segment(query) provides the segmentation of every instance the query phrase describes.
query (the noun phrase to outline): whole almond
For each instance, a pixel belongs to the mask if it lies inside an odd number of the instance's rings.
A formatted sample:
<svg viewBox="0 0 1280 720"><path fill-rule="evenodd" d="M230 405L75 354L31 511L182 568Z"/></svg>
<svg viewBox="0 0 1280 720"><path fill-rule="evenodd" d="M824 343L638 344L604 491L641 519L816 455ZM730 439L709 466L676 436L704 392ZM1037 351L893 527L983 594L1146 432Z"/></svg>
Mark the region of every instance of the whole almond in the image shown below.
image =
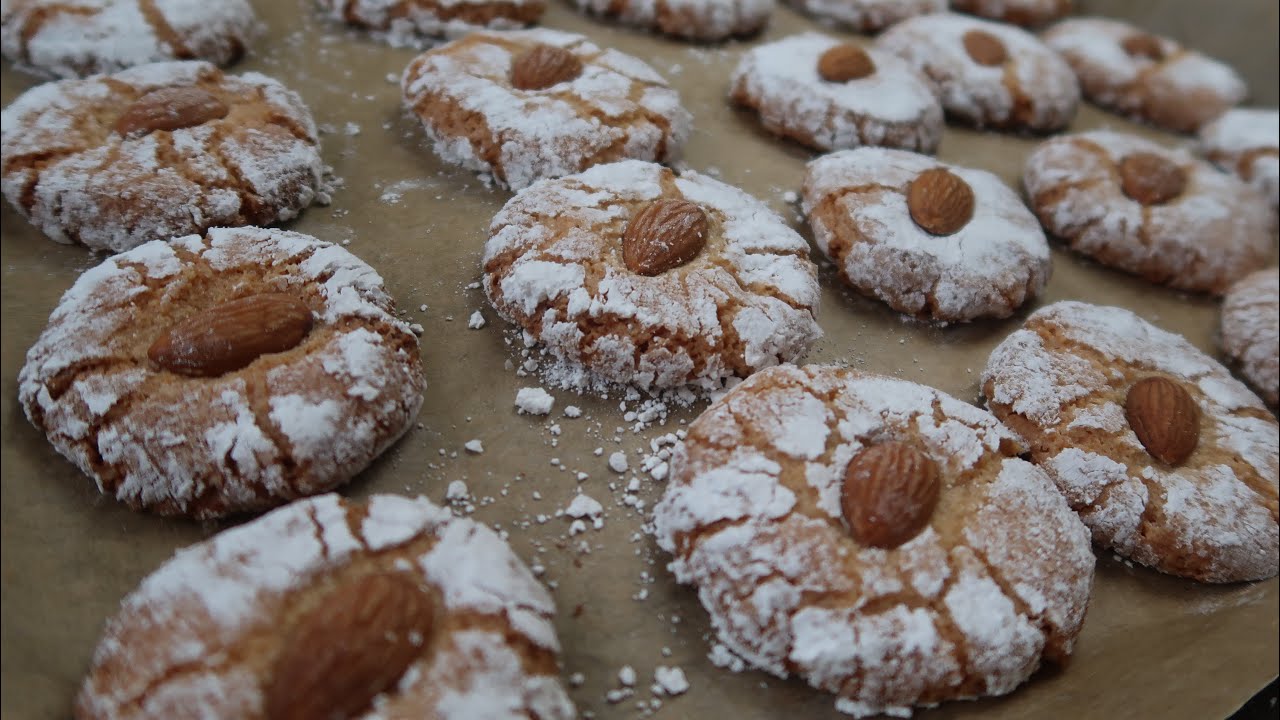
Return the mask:
<svg viewBox="0 0 1280 720"><path fill-rule="evenodd" d="M147 93L131 104L117 120L114 130L122 136L132 138L144 136L158 130L170 131L202 124L209 121L224 118L230 110L222 100L199 87L163 87Z"/></svg>
<svg viewBox="0 0 1280 720"><path fill-rule="evenodd" d="M1156 205L1165 203L1182 195L1185 189L1187 177L1182 167L1162 156L1154 153L1140 152L1125 156L1118 165L1123 192L1129 197L1144 205Z"/></svg>
<svg viewBox="0 0 1280 720"><path fill-rule="evenodd" d="M687 263L695 257L705 245L708 233L708 222L705 212L698 204L682 199L662 198L649 205L636 214L627 225L622 241L623 260L628 269L640 275L653 276Z"/></svg>
<svg viewBox="0 0 1280 720"><path fill-rule="evenodd" d="M932 234L941 236L950 235L962 229L972 218L975 206L975 197L971 187L963 179L944 168L934 168L921 173L912 181L907 194L907 205L912 218L921 228Z"/></svg>
<svg viewBox="0 0 1280 720"><path fill-rule="evenodd" d="M1158 37L1144 33L1136 33L1126 37L1121 44L1126 53L1133 57L1141 57L1160 62L1164 57L1162 44Z"/></svg>
<svg viewBox="0 0 1280 720"><path fill-rule="evenodd" d="M375 696L393 686L415 660L421 656L434 624L435 602L409 575L399 572L383 572L367 575L333 588L316 606L297 620L288 632L264 685L266 717L270 720L308 720L352 717L367 709Z"/></svg>
<svg viewBox="0 0 1280 720"><path fill-rule="evenodd" d="M899 546L917 535L928 523L938 502L940 491L939 468L932 459L920 451L901 442L891 441L867 447L854 456L846 470L842 487L841 504L843 517L855 539L860 543L868 546L887 549Z"/></svg>
<svg viewBox="0 0 1280 720"><path fill-rule="evenodd" d="M191 376L216 376L245 367L261 355L286 351L298 345L312 329L313 321L309 308L299 298L283 293L264 293L226 302L196 314L168 328L149 348L148 357L163 369L179 374Z"/></svg>
<svg viewBox="0 0 1280 720"><path fill-rule="evenodd" d="M965 49L970 58L980 65L989 66L1000 66L1008 59L1007 51L1002 41L991 33L981 30L970 30L963 35L962 40Z"/></svg>
<svg viewBox="0 0 1280 720"><path fill-rule="evenodd" d="M562 82L570 81L578 77L583 71L583 63L577 56L567 49L547 44L540 43L516 57L511 66L511 83L515 88L523 90L541 90Z"/></svg>
<svg viewBox="0 0 1280 720"><path fill-rule="evenodd" d="M1160 462L1170 465L1178 465L1187 459L1197 447L1200 431L1200 410L1194 399L1182 385L1165 377L1152 376L1135 383L1128 391L1125 401L1125 415L1130 426L1147 452Z"/></svg>
<svg viewBox="0 0 1280 720"><path fill-rule="evenodd" d="M819 75L828 82L841 83L864 78L873 74L876 69L874 62L863 48L847 43L832 46L819 57L817 67Z"/></svg>

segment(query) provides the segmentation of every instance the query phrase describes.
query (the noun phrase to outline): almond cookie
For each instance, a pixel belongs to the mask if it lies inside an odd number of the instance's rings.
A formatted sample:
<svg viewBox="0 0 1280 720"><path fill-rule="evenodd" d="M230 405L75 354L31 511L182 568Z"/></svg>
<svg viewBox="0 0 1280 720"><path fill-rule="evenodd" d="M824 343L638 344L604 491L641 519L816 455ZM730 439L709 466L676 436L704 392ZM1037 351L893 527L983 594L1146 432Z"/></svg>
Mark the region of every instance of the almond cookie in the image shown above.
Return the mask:
<svg viewBox="0 0 1280 720"><path fill-rule="evenodd" d="M1183 47L1172 39L1147 33L1127 23L1103 18L1078 18L1064 21L1048 29L1043 36L1045 42L1065 58L1077 75L1085 97L1099 105L1133 118L1173 131L1193 132L1245 98L1247 91L1244 81L1229 66Z"/></svg>
<svg viewBox="0 0 1280 720"><path fill-rule="evenodd" d="M1046 132L1065 128L1075 116L1081 92L1072 70L1059 56L1028 32L1008 25L947 13L915 17L892 27L876 40L876 47L903 57L929 80L948 115L968 124L1002 130Z"/></svg>
<svg viewBox="0 0 1280 720"><path fill-rule="evenodd" d="M822 19L833 21L855 32L875 32L912 16L945 11L948 0L790 0L792 5L802 11Z"/></svg>
<svg viewBox="0 0 1280 720"><path fill-rule="evenodd" d="M393 46L406 47L419 45L424 38L462 35L478 29L516 29L538 22L546 8L545 0L318 0L321 7L333 19L380 33L383 39Z"/></svg>
<svg viewBox="0 0 1280 720"><path fill-rule="evenodd" d="M110 75L48 83L29 90L3 110L1 182L5 199L53 241L119 252L151 240L202 232L212 227L269 224L290 219L317 199L328 199L314 121L298 95L263 74L226 75L209 63L195 61L148 64Z"/></svg>
<svg viewBox="0 0 1280 720"><path fill-rule="evenodd" d="M518 194L494 217L484 255L484 287L489 300L501 316L518 325L554 358L606 381L655 390L689 385L716 390L729 378L744 377L760 369L801 357L822 334L815 320L820 296L815 265L809 260L807 243L762 203L739 190L692 171L679 174L653 163L625 161L596 167L577 175L540 183Z"/></svg>
<svg viewBox="0 0 1280 720"><path fill-rule="evenodd" d="M202 519L267 508L297 497L327 491L351 479L408 429L422 403L423 382L417 340L406 324L393 316L394 304L374 270L340 247L300 234L255 228L236 228L145 244L85 272L61 300L19 374L19 399L28 418L61 453L97 482L99 489L135 509Z"/></svg>
<svg viewBox="0 0 1280 720"><path fill-rule="evenodd" d="M447 162L492 175L497 184L517 191L539 179L566 176L597 164L628 158L666 162L676 160L691 131L692 117L680 103L679 95L651 67L631 56L609 49L601 49L583 36L541 29L503 33L476 33L424 53L411 62L402 78L403 103L421 119L437 155Z"/></svg>
<svg viewBox="0 0 1280 720"><path fill-rule="evenodd" d="M1105 130L1052 138L1036 148L1026 161L1023 180L1031 205L1048 232L1101 263L1179 289L1221 294L1236 280L1266 262L1271 248L1272 211L1267 202L1237 179L1223 174L1182 151L1167 148L1135 136Z"/></svg>
<svg viewBox="0 0 1280 720"><path fill-rule="evenodd" d="M181 551L141 582L107 623L74 708L78 718L424 718L432 720L570 720L576 713L558 678L559 645L553 623L555 607L551 596L495 531L420 499L378 494L359 504L331 494L294 503Z"/></svg>
<svg viewBox="0 0 1280 720"><path fill-rule="evenodd" d="M817 246L836 266L842 279L860 292L880 300L902 313L942 321L967 321L982 317L1006 317L1025 302L1041 293L1052 270L1049 247L1041 227L1014 191L989 172L948 165L926 156L897 150L863 148L830 154L809 163L804 182L802 207L812 228Z"/></svg>
<svg viewBox="0 0 1280 720"><path fill-rule="evenodd" d="M905 718L913 706L1012 692L1045 660L1063 665L1069 658L1087 608L1095 567L1087 532L1041 469L1017 457L1025 445L988 413L931 388L896 379L832 366L783 366L760 372L714 403L692 425L671 458L671 480L653 515L657 543L674 557L669 567L680 582L695 585L720 642L752 666L783 678L795 674L814 687L836 694L836 709L860 717L882 713Z"/></svg>
<svg viewBox="0 0 1280 720"><path fill-rule="evenodd" d="M887 53L865 49L816 33L805 33L753 48L742 56L732 76L731 100L756 111L767 130L822 151L867 145L896 147L932 153L940 141L943 127L942 108L924 80L905 61Z"/></svg>
<svg viewBox="0 0 1280 720"><path fill-rule="evenodd" d="M259 24L248 0L218 0L210 3L197 0L6 0L0 12L0 50L8 60L61 78L115 72L134 66L166 60L205 60L222 65L233 63L242 56L248 43L259 33Z"/></svg>
<svg viewBox="0 0 1280 720"><path fill-rule="evenodd" d="M1252 273L1233 285L1224 298L1221 319L1221 341L1224 352L1232 362L1238 365L1242 375L1271 406L1280 405L1280 357L1276 354L1280 343L1280 271L1273 267Z"/></svg>
<svg viewBox="0 0 1280 720"><path fill-rule="evenodd" d="M1269 199L1273 207L1280 206L1280 111L1236 108L1228 111L1216 120L1204 126L1200 131L1200 151L1216 166L1235 175L1258 190Z"/></svg>
<svg viewBox="0 0 1280 720"><path fill-rule="evenodd" d="M1031 444L1031 460L1044 468L1091 531L1095 543L1162 572L1217 583L1261 579L1278 574L1277 480L1280 468L1277 421L1257 397L1227 371L1180 336L1156 328L1127 310L1068 301L1041 308L992 352L982 376L983 391L992 412Z"/></svg>
<svg viewBox="0 0 1280 720"><path fill-rule="evenodd" d="M684 40L710 42L755 34L765 27L775 6L774 0L573 0L575 7L587 14Z"/></svg>
<svg viewBox="0 0 1280 720"><path fill-rule="evenodd" d="M1026 27L1042 25L1070 14L1072 7L1072 0L950 0L951 8L956 11L980 16L989 19Z"/></svg>

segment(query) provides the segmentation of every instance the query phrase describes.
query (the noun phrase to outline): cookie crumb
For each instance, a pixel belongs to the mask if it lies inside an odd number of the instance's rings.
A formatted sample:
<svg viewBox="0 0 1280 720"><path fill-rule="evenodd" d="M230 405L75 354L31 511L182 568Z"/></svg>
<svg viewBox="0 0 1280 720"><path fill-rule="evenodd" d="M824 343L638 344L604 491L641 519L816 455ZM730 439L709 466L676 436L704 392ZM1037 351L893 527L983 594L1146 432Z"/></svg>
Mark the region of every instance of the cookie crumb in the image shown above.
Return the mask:
<svg viewBox="0 0 1280 720"><path fill-rule="evenodd" d="M480 310L476 310L470 315L467 325L469 329L480 329L486 326L486 322Z"/></svg>
<svg viewBox="0 0 1280 720"><path fill-rule="evenodd" d="M628 687L634 686L637 679L637 674L633 667L629 665L625 665L619 670L618 679L621 684Z"/></svg>
<svg viewBox="0 0 1280 720"><path fill-rule="evenodd" d="M619 474L624 473L628 470L629 465L625 454L619 450L609 455L608 462L610 469Z"/></svg>
<svg viewBox="0 0 1280 720"><path fill-rule="evenodd" d="M660 686L669 695L680 695L687 691L690 686L682 669L678 667L659 666L655 670L655 683Z"/></svg>
<svg viewBox="0 0 1280 720"><path fill-rule="evenodd" d="M448 486L446 492L445 499L449 501L458 501L467 499L469 495L468 487L464 481L460 480L453 480Z"/></svg>
<svg viewBox="0 0 1280 720"><path fill-rule="evenodd" d="M551 410L554 404L554 397L541 388L521 388L516 395L515 404L520 414L541 415L547 415Z"/></svg>
<svg viewBox="0 0 1280 720"><path fill-rule="evenodd" d="M484 449L482 443L479 439L473 439L464 443L464 449L469 452L475 454L480 454L484 452Z"/></svg>

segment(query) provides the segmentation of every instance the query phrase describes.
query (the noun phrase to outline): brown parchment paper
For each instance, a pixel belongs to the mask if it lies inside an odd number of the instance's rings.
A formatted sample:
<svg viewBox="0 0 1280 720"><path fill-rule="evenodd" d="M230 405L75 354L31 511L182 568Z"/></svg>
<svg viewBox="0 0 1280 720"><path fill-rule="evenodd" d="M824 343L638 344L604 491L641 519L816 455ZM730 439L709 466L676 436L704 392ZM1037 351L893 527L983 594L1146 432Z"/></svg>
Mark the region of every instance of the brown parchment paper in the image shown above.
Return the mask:
<svg viewBox="0 0 1280 720"><path fill-rule="evenodd" d="M549 419L517 416L512 404L517 388L540 384L511 370L518 347L475 288L488 221L510 195L435 160L416 121L402 115L396 79L415 51L395 49L321 19L310 0L256 0L268 32L235 69L266 71L300 92L325 127L324 156L345 183L330 207L309 209L290 227L346 246L382 273L405 316L425 327L420 343L430 387L416 428L342 492L358 497L378 492L425 494L440 503L451 480L464 480L475 498L473 517L509 533L511 543L555 587L565 673L586 676L572 694L580 709L602 718L638 717L657 665L682 666L692 686L686 694L663 700L659 718L838 718L829 695L757 672L734 674L709 663L709 624L691 589L676 585L642 523L662 484L641 475L642 513L619 503L631 474L617 475L606 467L608 453L623 449L637 465L636 451L695 417L702 407L671 411L666 423L633 433L616 396L606 400L556 391L557 405ZM0 674L0 717L65 718L103 623L126 593L174 552L231 524L200 524L136 514L105 498L25 420L17 403L16 374L62 293L101 257L48 241L5 204L0 245L0 454L3 464L0 492ZM1044 671L1007 698L946 704L920 717L1225 717L1277 674L1277 581L1207 587L1118 562L1102 551L1089 615L1070 668ZM678 88L696 120L685 161L757 195L810 237L785 193L798 190L809 151L763 134L749 113L732 109L724 99L730 71L743 49L820 25L782 6L761 38L699 48L577 16L563 0L553 0L543 25L575 31L648 60ZM930 384L967 401L978 402L978 375L990 350L1026 316L941 329L903 321L885 306L846 292L824 263L821 323L827 334L807 361L841 362ZM1127 17L1153 30L1170 33L1233 64L1248 78L1256 105L1275 106L1277 86L1277 6L1269 0L1219 2L1135 0L1123 3L1083 2L1084 10ZM1216 356L1217 303L1211 299L1178 293L1102 268L1055 248L1053 277L1038 305L1069 298L1125 306ZM1017 187L1022 161L1037 139L948 128L938 155L947 161L989 169ZM554 516L580 488L606 505L605 527L570 539L567 519ZM1174 145L1189 140L1144 129L1085 105L1071 130L1103 126L1135 130ZM39 81L3 64L0 98L6 104ZM604 699L625 664L639 676L635 696L613 705ZM479 308L489 325L468 330L467 318ZM461 445L480 438L485 452L468 455ZM584 412L577 420L561 416L570 403Z"/></svg>

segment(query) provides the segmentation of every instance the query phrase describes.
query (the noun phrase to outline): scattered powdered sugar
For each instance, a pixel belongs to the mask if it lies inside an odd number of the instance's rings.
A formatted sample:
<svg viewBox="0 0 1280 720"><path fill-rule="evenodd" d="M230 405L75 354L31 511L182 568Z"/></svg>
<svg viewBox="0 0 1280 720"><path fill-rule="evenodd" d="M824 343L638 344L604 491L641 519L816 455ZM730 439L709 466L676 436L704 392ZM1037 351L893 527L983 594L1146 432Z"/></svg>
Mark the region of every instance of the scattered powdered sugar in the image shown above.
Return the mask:
<svg viewBox="0 0 1280 720"><path fill-rule="evenodd" d="M681 667L657 666L654 671L654 679L656 684L661 687L662 691L668 695L674 696L682 694L688 690L690 685Z"/></svg>
<svg viewBox="0 0 1280 720"><path fill-rule="evenodd" d="M543 388L519 388L514 402L519 414L546 415L550 413L555 401L554 397Z"/></svg>

